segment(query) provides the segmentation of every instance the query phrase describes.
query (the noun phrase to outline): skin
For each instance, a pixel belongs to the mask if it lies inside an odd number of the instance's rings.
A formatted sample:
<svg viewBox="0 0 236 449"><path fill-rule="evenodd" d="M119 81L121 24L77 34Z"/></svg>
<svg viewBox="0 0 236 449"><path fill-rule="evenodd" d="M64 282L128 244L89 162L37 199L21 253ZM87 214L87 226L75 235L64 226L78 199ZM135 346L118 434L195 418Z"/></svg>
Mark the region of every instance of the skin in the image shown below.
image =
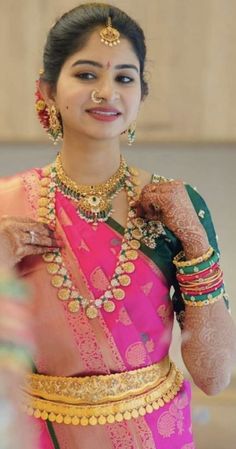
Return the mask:
<svg viewBox="0 0 236 449"><path fill-rule="evenodd" d="M55 105L62 117L64 134L63 143L61 149L63 166L67 175L80 184L95 184L104 182L118 169L120 161L120 136L137 117L141 103L140 65L130 43L124 38L117 47L110 48L101 43L97 29L91 35L85 47L68 58L63 65L56 87L52 88L41 80L40 88L43 96L49 106ZM231 318L224 305L220 302L200 309L187 307L183 334L182 353L187 368L198 386L208 394L214 394L226 386L229 380L235 353L236 330ZM181 241L187 258L197 257L207 251L209 244L206 233L199 220L181 181L154 184L150 184L151 174L140 169L139 173L141 193L140 200L137 206L139 213L160 219ZM12 266L25 256L47 252L49 246L61 245L51 231L39 224L11 217L0 223L0 239L2 259L11 261ZM103 98L103 106L117 108L121 113L120 118L113 122L97 121L87 113L88 109L96 106L91 99L91 94L94 89L99 90L99 97ZM113 201L113 218L122 225L126 225L128 207L125 192L120 192ZM29 231L33 226L37 234L37 245L30 245L29 240ZM120 68L121 65L133 66L128 68ZM82 63L84 60L93 62Z"/></svg>
<svg viewBox="0 0 236 449"><path fill-rule="evenodd" d="M51 250L63 246L63 243L60 238L56 236L55 232L48 228L48 226L26 217L13 217L3 216L0 221L0 243L1 247L0 256L0 268L12 269L25 257L33 255L38 255L46 253ZM34 245L31 242L31 237L30 232L34 231L35 239Z"/></svg>
<svg viewBox="0 0 236 449"><path fill-rule="evenodd" d="M85 47L68 58L61 70L56 89L52 89L45 83L41 83L41 91L49 105L54 104L62 116L64 135L61 151L64 168L71 178L80 183L88 184L99 183L110 177L119 168L120 158L120 136L137 117L140 106L141 99L140 68L138 59L133 50L131 45L126 39L122 39L120 44L112 49L101 43L98 31L94 31ZM105 122L97 121L87 113L88 109L96 106L91 99L92 90L99 90L99 96L105 99L101 106L116 108L121 114L118 120L111 122ZM136 69L132 68L120 69L120 65L133 65ZM91 61L92 63L75 64L79 61Z"/></svg>
<svg viewBox="0 0 236 449"><path fill-rule="evenodd" d="M196 385L207 394L212 395L217 394L229 384L232 369L236 361L236 327L222 299L221 301L201 308L186 305L184 327L182 333L182 354L184 362ZM150 184L144 187L140 197L140 201L137 205L140 215L159 220L171 230L181 241L187 259L198 257L206 252L210 246L206 232L200 222L186 191L184 185L180 180L157 184Z"/></svg>
<svg viewBox="0 0 236 449"><path fill-rule="evenodd" d="M143 188L140 198L140 214L148 215L151 219L155 218L159 220L175 234L181 242L187 258L189 259L197 257L203 254L208 250L209 246L207 235L199 220L182 181L174 181L170 182L164 182L156 184L149 184ZM156 204L159 208L154 208Z"/></svg>

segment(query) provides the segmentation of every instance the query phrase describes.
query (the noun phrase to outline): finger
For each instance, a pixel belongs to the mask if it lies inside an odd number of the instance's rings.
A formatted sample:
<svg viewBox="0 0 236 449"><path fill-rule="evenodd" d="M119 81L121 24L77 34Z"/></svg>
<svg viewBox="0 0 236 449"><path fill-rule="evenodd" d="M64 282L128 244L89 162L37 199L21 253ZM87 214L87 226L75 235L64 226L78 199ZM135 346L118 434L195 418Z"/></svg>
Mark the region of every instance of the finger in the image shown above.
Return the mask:
<svg viewBox="0 0 236 449"><path fill-rule="evenodd" d="M141 203L139 202L138 201L135 205L136 213L137 216L143 218L145 217L145 211Z"/></svg>
<svg viewBox="0 0 236 449"><path fill-rule="evenodd" d="M29 234L25 234L24 241L23 243L26 244L34 246L39 246L48 247L50 246L56 248L65 246L64 245L64 241L63 243L62 239L53 237L53 238L34 233L35 234L33 234L27 233Z"/></svg>
<svg viewBox="0 0 236 449"><path fill-rule="evenodd" d="M1 218L5 220L7 220L18 223L37 223L37 221L29 217L21 216L15 216L3 215Z"/></svg>
<svg viewBox="0 0 236 449"><path fill-rule="evenodd" d="M1 219L9 221L16 224L23 225L28 224L31 226L33 225L38 226L43 229L50 230L54 230L54 228L52 225L38 221L29 217L25 217L25 216L22 217L18 216L14 216L5 215L1 216Z"/></svg>
<svg viewBox="0 0 236 449"><path fill-rule="evenodd" d="M60 248L64 247L64 243L61 239L55 238L42 238L44 239L39 239L35 241L34 245L38 246L47 247Z"/></svg>
<svg viewBox="0 0 236 449"><path fill-rule="evenodd" d="M39 255L46 254L46 253L55 251L55 248L47 247L38 246L26 245L24 249L24 255L23 257L35 255Z"/></svg>
<svg viewBox="0 0 236 449"><path fill-rule="evenodd" d="M19 232L23 232L27 233L34 232L43 235L51 237L55 237L54 231L45 224L39 222L33 221L28 222L30 221L25 222L13 219L6 219L5 223L5 227L9 228L13 233L18 234Z"/></svg>
<svg viewBox="0 0 236 449"><path fill-rule="evenodd" d="M35 222L36 223L21 224L20 227L22 231L30 234L32 232L44 236L54 237L55 236L55 232L51 229L47 227L47 225L41 223Z"/></svg>

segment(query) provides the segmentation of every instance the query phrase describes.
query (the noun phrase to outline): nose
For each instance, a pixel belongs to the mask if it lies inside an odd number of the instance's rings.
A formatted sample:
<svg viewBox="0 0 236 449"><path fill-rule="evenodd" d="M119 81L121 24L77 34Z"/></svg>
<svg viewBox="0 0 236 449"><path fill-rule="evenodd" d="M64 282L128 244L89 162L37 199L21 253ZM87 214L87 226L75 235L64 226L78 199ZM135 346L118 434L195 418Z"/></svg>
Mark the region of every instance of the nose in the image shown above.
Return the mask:
<svg viewBox="0 0 236 449"><path fill-rule="evenodd" d="M115 102L120 99L120 94L118 90L116 85L115 85L114 81L106 78L106 79L102 81L98 87L99 92L98 95L101 98L105 101L111 103Z"/></svg>

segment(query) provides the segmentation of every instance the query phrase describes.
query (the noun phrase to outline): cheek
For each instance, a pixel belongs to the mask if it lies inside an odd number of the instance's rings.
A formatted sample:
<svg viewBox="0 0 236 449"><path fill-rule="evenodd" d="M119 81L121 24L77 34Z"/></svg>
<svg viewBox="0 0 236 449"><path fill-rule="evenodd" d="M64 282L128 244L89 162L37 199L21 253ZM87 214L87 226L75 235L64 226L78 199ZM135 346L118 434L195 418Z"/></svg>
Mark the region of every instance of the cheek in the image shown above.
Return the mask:
<svg viewBox="0 0 236 449"><path fill-rule="evenodd" d="M58 106L59 107L61 111L69 111L75 108L77 109L81 106L87 101L88 101L88 97L89 93L84 89L79 88L77 83L72 80L73 81L67 80L68 81L63 80L58 84L57 93L57 98L56 98Z"/></svg>
<svg viewBox="0 0 236 449"><path fill-rule="evenodd" d="M129 111L130 115L136 115L139 109L141 101L141 91L135 91L130 95L126 97L126 100L127 108Z"/></svg>

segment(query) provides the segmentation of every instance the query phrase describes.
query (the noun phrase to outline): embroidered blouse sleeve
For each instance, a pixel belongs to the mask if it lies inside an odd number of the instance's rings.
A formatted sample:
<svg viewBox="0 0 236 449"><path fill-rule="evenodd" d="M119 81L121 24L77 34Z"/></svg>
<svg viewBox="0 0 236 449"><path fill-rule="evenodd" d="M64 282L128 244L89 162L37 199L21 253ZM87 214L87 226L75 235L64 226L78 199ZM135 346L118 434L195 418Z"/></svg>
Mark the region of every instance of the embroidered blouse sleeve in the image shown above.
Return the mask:
<svg viewBox="0 0 236 449"><path fill-rule="evenodd" d="M198 215L199 219L206 231L208 236L209 242L216 252L220 253L218 244L217 237L212 219L211 214L205 201L197 191L197 190L190 185L186 184L186 189L188 193L194 207ZM180 326L182 325L182 321L184 317L184 309L185 309L178 283L175 276L173 283L174 292L172 297L174 308L178 322L179 322ZM224 300L227 308L229 309L228 295L225 292L224 296Z"/></svg>

